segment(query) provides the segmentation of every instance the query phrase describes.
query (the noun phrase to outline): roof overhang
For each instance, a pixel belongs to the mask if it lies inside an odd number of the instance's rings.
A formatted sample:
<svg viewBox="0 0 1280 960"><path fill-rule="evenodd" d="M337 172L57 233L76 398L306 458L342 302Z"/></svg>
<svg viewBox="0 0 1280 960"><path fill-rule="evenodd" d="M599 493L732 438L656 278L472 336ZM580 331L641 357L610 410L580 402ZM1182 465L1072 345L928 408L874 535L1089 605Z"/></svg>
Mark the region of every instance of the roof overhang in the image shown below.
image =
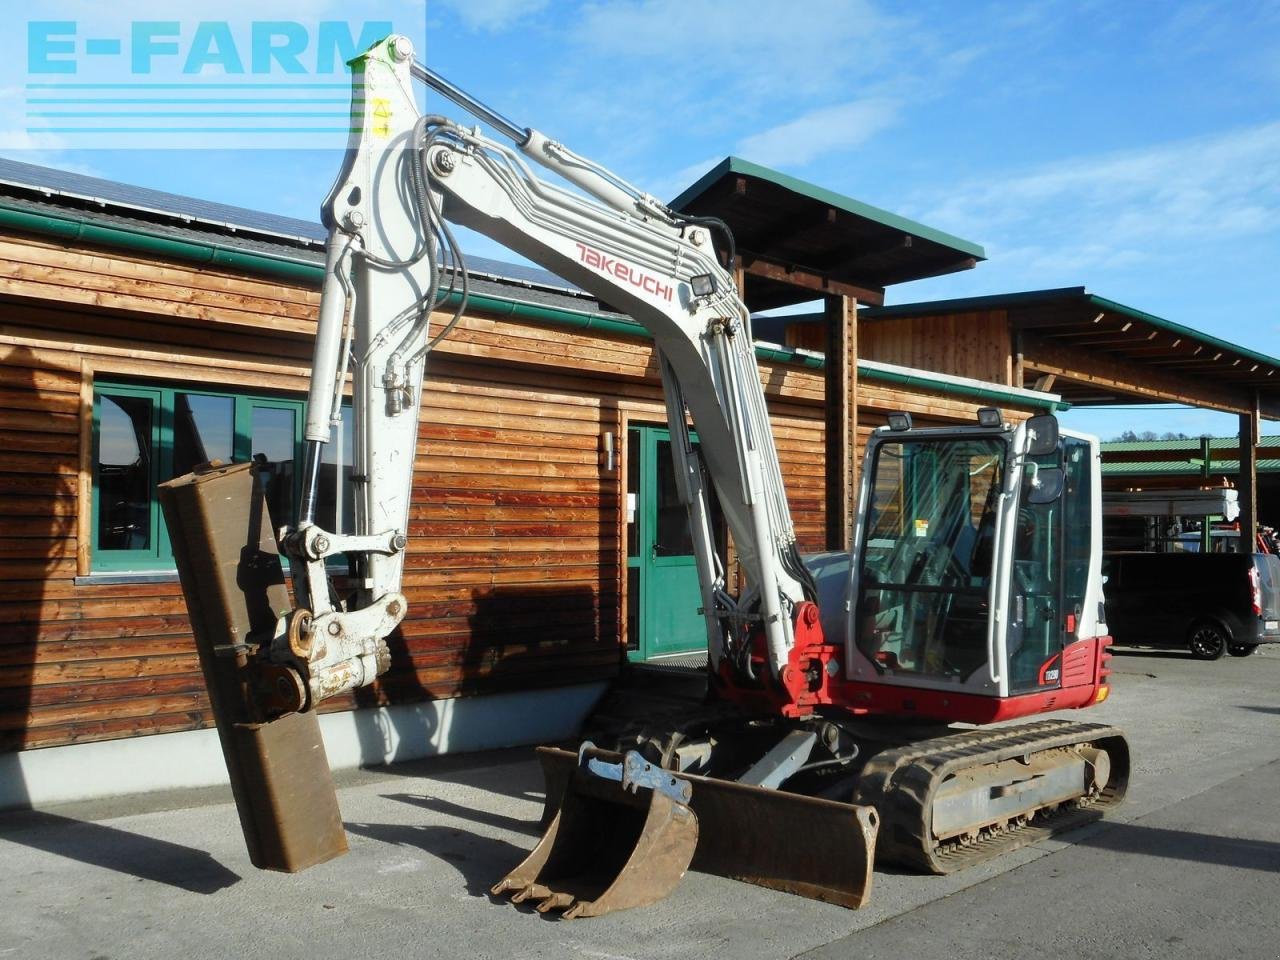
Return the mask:
<svg viewBox="0 0 1280 960"><path fill-rule="evenodd" d="M1025 358L1020 386L1048 385L1076 407L1133 403L1173 402L1238 413L1257 412L1270 419L1280 419L1280 360L1203 332L1093 294L1081 286L864 309L859 320L871 323L903 317L928 317L987 312L1003 312L1016 338L1015 353Z"/></svg>
<svg viewBox="0 0 1280 960"><path fill-rule="evenodd" d="M766 310L836 294L849 294L864 303L882 304L886 286L969 269L986 257L982 246L759 165L732 156L726 158L675 199L670 206L685 213L723 219L733 231L746 275L745 300L753 311Z"/></svg>

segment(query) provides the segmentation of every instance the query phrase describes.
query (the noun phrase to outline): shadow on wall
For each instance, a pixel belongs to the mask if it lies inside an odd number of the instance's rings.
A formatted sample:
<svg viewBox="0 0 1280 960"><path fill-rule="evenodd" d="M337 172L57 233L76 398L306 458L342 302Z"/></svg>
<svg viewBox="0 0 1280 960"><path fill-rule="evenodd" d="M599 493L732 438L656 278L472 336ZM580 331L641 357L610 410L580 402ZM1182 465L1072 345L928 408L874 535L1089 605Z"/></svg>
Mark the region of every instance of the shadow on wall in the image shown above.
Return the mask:
<svg viewBox="0 0 1280 960"><path fill-rule="evenodd" d="M354 692L356 711L352 716L359 744L361 767L381 766L422 754L425 744L430 744L438 735L434 709L430 707L431 694L418 680L402 628L398 627L387 639L391 655L390 671L371 686L357 688Z"/></svg>
<svg viewBox="0 0 1280 960"><path fill-rule="evenodd" d="M44 705L44 687L56 672L59 662L76 659L70 647L92 635L92 622L46 620L45 598L52 577L69 583L75 572L78 449L80 425L78 413L67 409L68 392L78 395L78 383L69 383L64 373L44 373L48 366L24 346L9 349L0 361L0 436L5 450L0 463L0 624L0 808L29 806L30 796L19 761L19 752L33 745L33 714ZM55 703L56 688L48 690L49 704Z"/></svg>
<svg viewBox="0 0 1280 960"><path fill-rule="evenodd" d="M524 741L519 717L504 718L500 712L483 719L470 712L467 730L451 731L449 713L442 713L436 701L493 693L518 692L600 679L610 658L618 658L612 619L602 625L602 601L598 592L590 586L524 585L505 587L477 587L470 599L433 605L435 631L407 639L400 629L387 638L392 654L391 670L373 686L356 691L355 701L359 711L353 715L360 746L361 766L377 766L420 754L458 749L453 739L460 734L462 743L504 744ZM603 610L604 618L616 617L616 609L607 601ZM538 726L548 726L547 716L529 718ZM577 710L572 699L565 708ZM393 705L387 710L364 709Z"/></svg>
<svg viewBox="0 0 1280 960"><path fill-rule="evenodd" d="M469 692L517 689L568 684L600 678L601 669L610 655L617 661L622 655L615 638L616 602L606 607L599 590L587 585L551 585L517 585L479 589L473 592L474 612L470 618L469 644L463 654L463 690Z"/></svg>

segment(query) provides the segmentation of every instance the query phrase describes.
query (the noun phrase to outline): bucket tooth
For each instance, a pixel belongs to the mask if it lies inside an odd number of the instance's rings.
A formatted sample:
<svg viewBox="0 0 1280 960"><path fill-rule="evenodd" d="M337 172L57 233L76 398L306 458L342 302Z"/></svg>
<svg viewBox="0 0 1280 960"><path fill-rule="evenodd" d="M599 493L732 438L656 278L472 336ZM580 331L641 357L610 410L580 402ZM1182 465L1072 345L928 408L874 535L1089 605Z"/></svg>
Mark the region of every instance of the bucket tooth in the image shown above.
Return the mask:
<svg viewBox="0 0 1280 960"><path fill-rule="evenodd" d="M554 910L567 910L573 906L575 902L573 895L561 892L557 893L553 892L546 895L536 907L538 913L544 914Z"/></svg>
<svg viewBox="0 0 1280 960"><path fill-rule="evenodd" d="M525 860L490 889L496 897L516 890L511 902L541 901L536 908L541 913L562 909L564 919L595 916L654 903L666 898L684 876L697 844L698 820L688 806L667 792L586 772L577 755L568 754L576 768L565 778L555 813L541 839Z"/></svg>
<svg viewBox="0 0 1280 960"><path fill-rule="evenodd" d="M551 891L547 887L537 884L528 884L514 894L511 898L512 903L522 903L529 900L540 900L551 895Z"/></svg>

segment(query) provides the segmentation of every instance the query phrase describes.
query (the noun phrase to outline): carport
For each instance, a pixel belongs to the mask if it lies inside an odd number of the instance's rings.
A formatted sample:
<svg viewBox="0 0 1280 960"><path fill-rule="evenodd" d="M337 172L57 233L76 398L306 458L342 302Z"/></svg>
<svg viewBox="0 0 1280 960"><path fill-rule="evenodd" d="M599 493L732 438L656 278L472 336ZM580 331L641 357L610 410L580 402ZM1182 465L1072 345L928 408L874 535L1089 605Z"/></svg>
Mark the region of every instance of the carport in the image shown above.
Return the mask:
<svg viewBox="0 0 1280 960"><path fill-rule="evenodd" d="M867 358L858 345L859 305L883 305L886 286L967 270L986 257L981 246L835 192L730 155L670 203L673 208L689 214L720 219L729 226L737 242L737 285L748 308L754 313L821 299L823 308L809 342L789 344L821 351L825 357L825 508L827 549L843 549L851 541L857 481L858 417L858 360Z"/></svg>
<svg viewBox="0 0 1280 960"><path fill-rule="evenodd" d="M862 354L867 358L990 379L1002 378L1010 385L1057 393L1074 406L1172 403L1236 414L1239 424L1239 493L1241 530L1257 529L1257 454L1260 419L1280 419L1280 360L1092 293L1082 286L988 296L867 308L860 313ZM939 353L939 331L957 331L960 326L981 337L983 348Z"/></svg>

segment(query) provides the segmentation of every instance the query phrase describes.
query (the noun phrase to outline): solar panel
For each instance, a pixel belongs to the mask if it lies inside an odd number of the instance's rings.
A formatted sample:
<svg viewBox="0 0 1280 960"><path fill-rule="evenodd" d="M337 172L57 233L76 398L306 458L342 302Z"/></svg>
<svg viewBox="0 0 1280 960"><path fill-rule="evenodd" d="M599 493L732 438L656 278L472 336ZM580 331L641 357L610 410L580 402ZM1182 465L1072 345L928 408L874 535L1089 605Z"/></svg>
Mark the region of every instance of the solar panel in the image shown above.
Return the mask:
<svg viewBox="0 0 1280 960"><path fill-rule="evenodd" d="M327 238L326 230L317 223L132 185L0 157L0 183L79 200L99 201L131 211L146 212L177 221L173 226L191 228L202 225L321 245ZM469 271L514 283L582 294L579 288L553 273L530 265L509 263L488 258L467 256L466 261Z"/></svg>

